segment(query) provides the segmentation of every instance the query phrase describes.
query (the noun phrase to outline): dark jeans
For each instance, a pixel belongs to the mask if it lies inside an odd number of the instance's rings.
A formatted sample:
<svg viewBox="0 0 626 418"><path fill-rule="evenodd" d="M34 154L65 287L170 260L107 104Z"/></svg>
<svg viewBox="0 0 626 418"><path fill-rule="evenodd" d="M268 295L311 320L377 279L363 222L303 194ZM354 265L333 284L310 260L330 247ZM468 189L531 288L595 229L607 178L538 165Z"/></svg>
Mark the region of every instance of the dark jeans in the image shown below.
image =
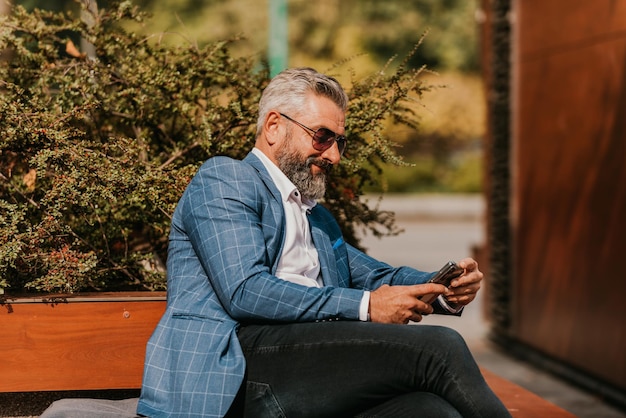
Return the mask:
<svg viewBox="0 0 626 418"><path fill-rule="evenodd" d="M238 334L247 362L247 384L239 399L245 398L245 416L257 418L268 417L324 417L404 417L511 417L507 410L486 384L462 337L453 330L444 327L420 325L395 325L342 321L280 325L249 325L241 327Z"/></svg>

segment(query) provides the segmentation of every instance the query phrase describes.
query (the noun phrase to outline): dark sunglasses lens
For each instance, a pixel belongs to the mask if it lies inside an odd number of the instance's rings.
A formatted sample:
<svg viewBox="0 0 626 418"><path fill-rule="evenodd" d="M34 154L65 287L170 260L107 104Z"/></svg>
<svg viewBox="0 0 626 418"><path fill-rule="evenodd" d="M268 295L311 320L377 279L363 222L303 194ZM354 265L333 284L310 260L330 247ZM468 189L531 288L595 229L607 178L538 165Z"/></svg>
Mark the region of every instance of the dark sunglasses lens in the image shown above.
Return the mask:
<svg viewBox="0 0 626 418"><path fill-rule="evenodd" d="M332 131L328 129L324 128L319 128L315 133L313 137L314 139L314 148L319 151L324 151L330 148L335 141L337 142L339 153L342 154L345 149L346 145L346 140L345 136L341 136L337 135Z"/></svg>
<svg viewBox="0 0 626 418"><path fill-rule="evenodd" d="M336 135L335 133L325 128L320 128L315 132L314 139L319 148L324 149L330 148Z"/></svg>

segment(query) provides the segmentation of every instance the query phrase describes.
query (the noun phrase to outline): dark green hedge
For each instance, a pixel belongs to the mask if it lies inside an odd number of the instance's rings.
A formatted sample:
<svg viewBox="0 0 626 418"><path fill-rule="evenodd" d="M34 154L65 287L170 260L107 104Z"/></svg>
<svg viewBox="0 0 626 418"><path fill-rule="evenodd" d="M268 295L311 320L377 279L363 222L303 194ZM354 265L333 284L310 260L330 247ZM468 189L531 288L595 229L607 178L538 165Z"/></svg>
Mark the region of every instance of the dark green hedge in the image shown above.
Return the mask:
<svg viewBox="0 0 626 418"><path fill-rule="evenodd" d="M202 48L189 44L173 48L159 43L158 36L146 39L125 31L123 23L146 18L126 1L87 19L36 10L30 13L16 5L11 15L0 20L0 192L0 288L14 294L27 291L60 292L165 288L164 264L171 213L191 177L202 162L213 155L245 156L253 145L258 98L269 77L252 58L234 58L228 49L235 40L217 42ZM352 81L345 87L351 97L347 122L348 148L339 170L335 170L325 202L339 220L348 240L358 245L356 230L363 227L377 234L396 233L392 214L369 208L360 200L363 186L374 183L381 163L403 164L394 153L390 139L383 137L383 124L389 119L415 127L415 115L409 110L410 102L426 88L419 80L420 72L403 66L387 76L384 70L358 81L339 65L330 72L345 71ZM91 57L80 50L81 40L94 51Z"/></svg>

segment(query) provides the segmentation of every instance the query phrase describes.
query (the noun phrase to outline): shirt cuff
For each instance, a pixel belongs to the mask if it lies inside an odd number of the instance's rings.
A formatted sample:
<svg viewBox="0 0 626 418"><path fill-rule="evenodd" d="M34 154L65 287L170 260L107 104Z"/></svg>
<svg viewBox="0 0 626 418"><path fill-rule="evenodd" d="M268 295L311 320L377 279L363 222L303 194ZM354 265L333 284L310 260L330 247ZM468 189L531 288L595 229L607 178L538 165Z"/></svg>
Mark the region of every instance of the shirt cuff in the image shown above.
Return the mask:
<svg viewBox="0 0 626 418"><path fill-rule="evenodd" d="M365 290L360 304L359 313L359 320L362 321L369 321L369 310L370 292Z"/></svg>
<svg viewBox="0 0 626 418"><path fill-rule="evenodd" d="M438 295L438 300L441 306L447 311L453 314L457 314L463 310L463 305L457 304L452 303L447 301L442 295Z"/></svg>

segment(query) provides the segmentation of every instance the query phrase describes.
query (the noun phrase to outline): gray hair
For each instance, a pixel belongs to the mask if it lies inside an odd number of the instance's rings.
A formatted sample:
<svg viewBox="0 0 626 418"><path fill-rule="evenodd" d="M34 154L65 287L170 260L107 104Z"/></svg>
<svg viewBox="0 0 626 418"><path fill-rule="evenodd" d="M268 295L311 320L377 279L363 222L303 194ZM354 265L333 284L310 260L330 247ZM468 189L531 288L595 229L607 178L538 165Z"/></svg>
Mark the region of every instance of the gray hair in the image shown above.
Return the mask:
<svg viewBox="0 0 626 418"><path fill-rule="evenodd" d="M304 67L284 70L273 78L265 89L259 103L259 114L257 122L257 137L260 133L266 116L272 110L286 113L295 110L297 115L305 105L307 95L311 93L328 98L332 101L345 113L348 103L348 97L339 83L335 78L322 74L311 68Z"/></svg>

